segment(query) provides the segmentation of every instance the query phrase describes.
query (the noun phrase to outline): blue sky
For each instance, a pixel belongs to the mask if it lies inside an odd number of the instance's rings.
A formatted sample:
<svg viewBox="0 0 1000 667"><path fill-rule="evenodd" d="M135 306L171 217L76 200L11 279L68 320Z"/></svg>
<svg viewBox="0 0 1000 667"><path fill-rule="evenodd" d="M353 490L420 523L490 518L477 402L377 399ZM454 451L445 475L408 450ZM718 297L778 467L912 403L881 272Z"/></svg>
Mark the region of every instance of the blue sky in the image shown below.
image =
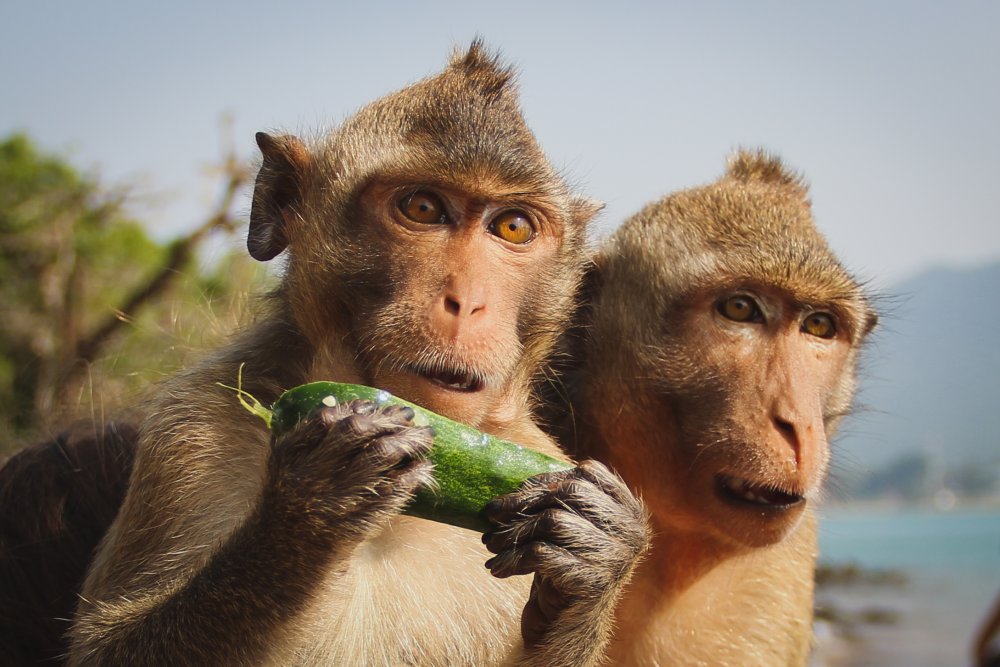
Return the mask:
<svg viewBox="0 0 1000 667"><path fill-rule="evenodd" d="M629 3L595 2L416 3L354 2L61 2L8 0L0 8L0 134L21 130L112 184L131 184L137 197L133 207L162 239L194 226L216 194L206 168L222 154L221 117L231 115L236 146L248 157L255 155L253 132L263 129L309 132L330 126L370 99L440 69L452 48L480 35L518 66L525 114L551 159L587 194L608 202L597 229L602 234L654 197L716 178L732 148L759 145L780 155L811 182L817 222L850 269L884 287L931 265L969 266L1000 259L1000 6L992 0L943 2L910 1Z"/></svg>

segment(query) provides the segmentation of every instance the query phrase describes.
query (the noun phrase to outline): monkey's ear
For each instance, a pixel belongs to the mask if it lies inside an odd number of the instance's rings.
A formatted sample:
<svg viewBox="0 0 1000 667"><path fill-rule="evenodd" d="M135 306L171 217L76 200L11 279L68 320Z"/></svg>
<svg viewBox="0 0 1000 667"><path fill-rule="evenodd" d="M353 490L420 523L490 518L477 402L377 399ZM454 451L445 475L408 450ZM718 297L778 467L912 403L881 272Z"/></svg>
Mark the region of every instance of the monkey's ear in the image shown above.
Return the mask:
<svg viewBox="0 0 1000 667"><path fill-rule="evenodd" d="M251 210L247 244L250 255L260 261L270 260L284 250L288 244L284 218L300 201L303 175L309 163L308 151L300 139L292 135L280 135L275 137L263 132L258 132L255 137L263 156L263 162L256 178Z"/></svg>
<svg viewBox="0 0 1000 667"><path fill-rule="evenodd" d="M571 203L571 221L574 226L581 227L591 220L596 214L605 208L604 202L592 199L584 198L574 198Z"/></svg>
<svg viewBox="0 0 1000 667"><path fill-rule="evenodd" d="M869 310L866 315L863 332L863 335L867 336L875 329L879 322L879 316L875 311Z"/></svg>

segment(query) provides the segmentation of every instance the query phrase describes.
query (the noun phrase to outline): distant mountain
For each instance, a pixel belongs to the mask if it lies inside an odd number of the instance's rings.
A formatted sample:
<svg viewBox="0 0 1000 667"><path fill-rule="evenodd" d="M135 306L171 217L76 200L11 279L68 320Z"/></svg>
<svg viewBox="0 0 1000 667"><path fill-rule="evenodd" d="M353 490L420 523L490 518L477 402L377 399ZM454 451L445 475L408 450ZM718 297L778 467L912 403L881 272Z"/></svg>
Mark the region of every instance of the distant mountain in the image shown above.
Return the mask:
<svg viewBox="0 0 1000 667"><path fill-rule="evenodd" d="M859 412L847 420L834 445L835 472L849 476L879 467L912 451L924 452L948 468L972 462L995 466L1000 462L1000 262L980 268L966 270L932 269L913 277L881 297L876 305L883 314L879 328L863 358Z"/></svg>

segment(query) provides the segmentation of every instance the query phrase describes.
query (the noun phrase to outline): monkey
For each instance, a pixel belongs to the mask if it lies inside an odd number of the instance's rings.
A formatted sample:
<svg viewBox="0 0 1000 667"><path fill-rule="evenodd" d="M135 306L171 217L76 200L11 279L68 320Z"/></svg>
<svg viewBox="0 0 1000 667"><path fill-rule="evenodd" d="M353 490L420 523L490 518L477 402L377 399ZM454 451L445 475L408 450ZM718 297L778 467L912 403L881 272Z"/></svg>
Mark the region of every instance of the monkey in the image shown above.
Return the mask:
<svg viewBox="0 0 1000 667"><path fill-rule="evenodd" d="M476 41L440 72L368 104L331 131L309 142L292 135L257 134L262 159L252 197L247 243L251 256L264 262L286 253L281 280L255 324L206 359L166 380L144 403L128 490L86 576L70 635L69 664L592 665L601 661L615 604L646 548L645 506L599 462L587 462L529 485L537 500L496 528L519 537L487 562L478 533L399 514L417 487L433 483L429 429L414 426L412 409L355 401L322 409L276 439L257 418L240 410L228 388L242 368L243 388L266 404L288 388L318 378L373 385L490 433L559 457L562 451L534 422L529 388L569 319L585 262L585 227L601 205L573 194L547 161L519 110L512 70Z"/></svg>
<svg viewBox="0 0 1000 667"><path fill-rule="evenodd" d="M121 504L134 458L137 436L134 424L119 418L102 426L103 430L95 433L95 425L81 422L51 440L27 446L0 465L0 651L16 664L61 664L69 649L66 636L89 560ZM523 512L523 503L513 499L503 499L517 516L507 519L503 532L491 533L485 541L510 540L519 519L526 526L537 517ZM538 642L551 622L536 612L533 618L522 620L522 633L527 641ZM580 466L598 478L607 476L607 471L585 462ZM621 488L621 480L604 481L611 492ZM581 632L590 627L583 621L568 625ZM536 499L555 499L551 494L535 492ZM545 476L530 481L536 487L546 484ZM546 600L556 592L552 586L545 584ZM593 646L594 636L581 636L579 640ZM532 585L532 597L538 597L538 579ZM611 630L604 621L604 642ZM575 590L578 586L566 585L565 590ZM548 601L546 609L557 607ZM536 606L528 605L529 614Z"/></svg>
<svg viewBox="0 0 1000 667"><path fill-rule="evenodd" d="M122 502L132 465L136 435L135 427L128 421L114 421L96 428L91 424L75 424L52 439L31 444L14 454L0 468L0 652L10 664L57 664L69 649L65 638L89 561Z"/></svg>
<svg viewBox="0 0 1000 667"><path fill-rule="evenodd" d="M653 535L650 549L617 607L608 665L805 665L810 651L814 569L817 549L815 508L830 458L829 440L853 403L859 350L878 320L870 295L843 267L813 223L807 183L766 152L740 150L731 159L723 177L710 184L676 192L650 204L623 223L595 254L575 325L567 333L558 391L543 388L550 428L576 456L599 459L620 474L650 510Z"/></svg>

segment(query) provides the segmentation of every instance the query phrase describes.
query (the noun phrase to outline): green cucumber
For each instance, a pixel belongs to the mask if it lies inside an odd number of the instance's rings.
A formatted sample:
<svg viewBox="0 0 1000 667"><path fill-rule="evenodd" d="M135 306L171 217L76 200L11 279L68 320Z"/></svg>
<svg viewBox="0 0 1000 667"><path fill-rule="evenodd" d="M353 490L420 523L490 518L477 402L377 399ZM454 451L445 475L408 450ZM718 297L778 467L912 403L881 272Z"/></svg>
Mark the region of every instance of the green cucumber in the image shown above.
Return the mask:
<svg viewBox="0 0 1000 667"><path fill-rule="evenodd" d="M569 469L572 465L509 441L492 436L432 412L382 390L362 385L320 381L302 385L288 390L277 399L269 410L251 398L253 406L242 398L247 393L237 389L245 407L265 419L274 434L279 435L292 429L300 421L319 409L358 399L369 400L378 406L389 405L409 406L415 412L413 423L418 426L430 426L434 433L433 446L428 457L433 462L436 488L420 488L404 513L481 532L489 531L493 525L486 519L483 509L492 499L518 489L525 480L538 474Z"/></svg>

